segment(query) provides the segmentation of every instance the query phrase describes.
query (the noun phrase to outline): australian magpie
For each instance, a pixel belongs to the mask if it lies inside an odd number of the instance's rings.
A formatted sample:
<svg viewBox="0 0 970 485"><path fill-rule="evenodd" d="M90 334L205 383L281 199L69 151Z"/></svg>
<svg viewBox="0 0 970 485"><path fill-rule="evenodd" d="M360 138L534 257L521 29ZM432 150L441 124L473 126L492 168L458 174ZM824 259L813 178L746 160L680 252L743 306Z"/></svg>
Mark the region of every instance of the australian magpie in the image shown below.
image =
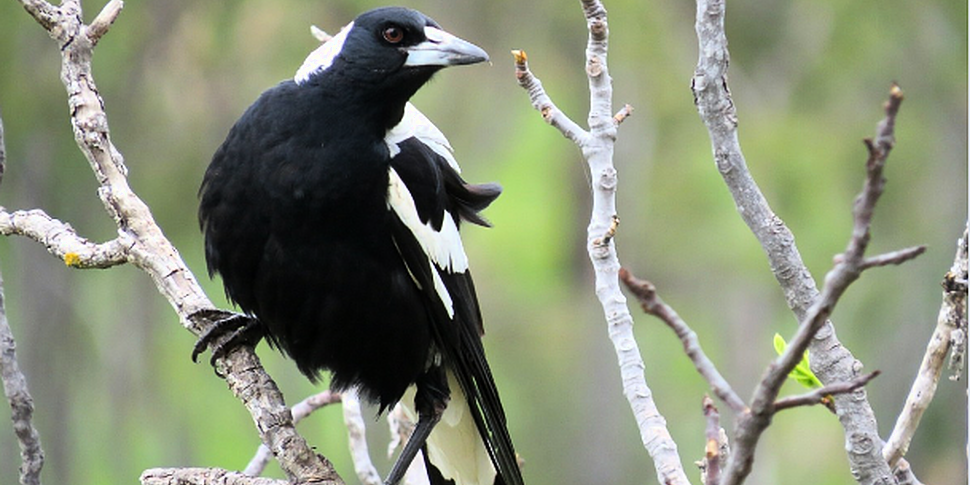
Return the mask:
<svg viewBox="0 0 970 485"><path fill-rule="evenodd" d="M459 231L462 221L488 225L479 213L502 192L498 184L466 184L444 136L408 99L441 68L487 61L484 50L443 30L435 21L412 9L388 7L365 12L310 55L292 78L265 91L243 114L215 153L201 184L199 214L209 272L221 274L228 297L253 319L256 331L294 360L301 371L312 380L329 370L334 389L356 388L383 411L400 400L417 415L417 427L386 481L395 484L420 450L431 483L519 485L522 481L505 416L482 346L483 322Z"/></svg>

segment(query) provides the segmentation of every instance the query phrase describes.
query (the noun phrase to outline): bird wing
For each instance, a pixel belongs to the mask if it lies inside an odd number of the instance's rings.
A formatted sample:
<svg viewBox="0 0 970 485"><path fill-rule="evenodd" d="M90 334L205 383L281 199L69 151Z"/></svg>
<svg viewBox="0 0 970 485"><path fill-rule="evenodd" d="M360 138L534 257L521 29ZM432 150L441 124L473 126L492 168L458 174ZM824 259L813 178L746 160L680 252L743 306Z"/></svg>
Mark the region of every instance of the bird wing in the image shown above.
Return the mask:
<svg viewBox="0 0 970 485"><path fill-rule="evenodd" d="M439 148L447 147L447 141L424 141L417 130L413 137L401 139L401 131L396 128L388 133L394 148L389 173L388 204L394 241L414 281L427 297L432 316L433 333L437 349L451 369L468 403L470 413L499 475L510 485L522 483L512 443L507 430L505 414L487 362L481 340L483 330L481 314L467 260L458 231L462 220L482 225L488 224L478 213L500 194L501 188L495 184L474 185L465 183L453 166L454 161L441 155ZM436 127L433 132L443 139Z"/></svg>

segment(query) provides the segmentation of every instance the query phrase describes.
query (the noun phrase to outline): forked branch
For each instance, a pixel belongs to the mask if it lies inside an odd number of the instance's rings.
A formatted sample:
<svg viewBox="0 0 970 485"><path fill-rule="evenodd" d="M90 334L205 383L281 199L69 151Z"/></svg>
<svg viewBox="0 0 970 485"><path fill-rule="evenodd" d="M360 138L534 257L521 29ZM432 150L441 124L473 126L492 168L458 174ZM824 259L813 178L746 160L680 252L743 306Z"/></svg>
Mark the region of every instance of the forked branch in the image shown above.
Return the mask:
<svg viewBox="0 0 970 485"><path fill-rule="evenodd" d="M607 65L608 32L607 11L599 0L581 0L587 22L588 38L586 53L586 71L590 95L589 130L583 129L560 110L545 91L540 80L530 71L524 51L513 51L516 80L528 93L530 101L544 120L577 145L587 163L591 175L593 207L587 234L587 250L594 269L596 294L602 306L608 325L608 332L618 359L624 393L631 407L644 446L652 457L659 482L667 484L689 484L674 442L658 409L643 374L644 365L633 331L633 320L619 285L618 273L620 266L616 250L616 228L618 223L615 197L617 175L613 162L613 151L618 125L633 112L628 106L614 114L612 107L612 84Z"/></svg>

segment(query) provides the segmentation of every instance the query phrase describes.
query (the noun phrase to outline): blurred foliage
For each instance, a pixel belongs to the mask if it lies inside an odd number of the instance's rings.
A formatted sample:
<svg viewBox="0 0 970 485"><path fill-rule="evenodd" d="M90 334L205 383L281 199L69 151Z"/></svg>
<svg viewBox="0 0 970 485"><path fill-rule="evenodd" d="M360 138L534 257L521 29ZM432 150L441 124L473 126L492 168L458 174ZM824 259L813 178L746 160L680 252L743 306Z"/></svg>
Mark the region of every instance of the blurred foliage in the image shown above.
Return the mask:
<svg viewBox="0 0 970 485"><path fill-rule="evenodd" d="M775 210L793 229L803 257L819 280L848 240L852 200L861 186L866 152L860 140L873 133L892 80L906 92L887 172L889 183L874 220L872 253L928 243L929 253L905 266L874 269L852 286L833 316L841 339L867 367L884 373L867 387L884 435L889 434L937 317L941 281L967 217L967 2L949 0L769 1L730 1L727 22L732 57L731 86L739 110L741 143L752 171ZM487 213L494 229L470 228L465 235L489 329L486 341L529 483L655 483L654 473L624 398L584 250L589 204L588 176L577 149L539 119L513 77L509 49L527 49L531 66L562 109L581 122L588 104L583 66L586 26L577 2L416 0L410 4L492 53L492 65L448 70L414 100L449 135L470 181L499 180L506 192ZM244 467L259 442L249 417L208 366L189 362L192 338L143 274L130 267L101 271L72 271L29 240L3 239L0 244L9 315L37 405L36 419L47 455L45 483L132 484L143 469L159 466ZM772 354L772 334L791 335L794 323L755 239L741 222L712 162L708 136L695 111L688 85L696 60L693 3L608 0L616 107L630 102L637 112L621 126L615 159L620 174L618 246L622 263L649 280L695 329L710 356L743 396L748 396ZM220 283L206 279L196 218L196 189L209 158L239 114L263 89L292 74L315 44L307 29L311 22L332 33L378 1L197 1L130 2L95 53L95 75L109 114L113 140L126 157L133 185L216 301L225 305ZM14 0L0 1L0 95L9 159L0 204L12 209L41 207L96 241L116 233L95 194L96 183L73 142L55 45ZM816 406L777 415L758 452L751 483L850 484L840 424L827 410ZM635 311L647 378L688 468L703 452L702 382L668 329ZM965 384L943 381L908 455L922 481L939 485L967 483ZM324 409L300 426L308 438L354 484L339 408ZM262 345L259 352L292 403L316 390L289 363ZM12 432L0 432L0 483L15 483L19 458ZM371 429L378 466L387 471L384 424L375 422ZM103 3L86 2L85 18L92 19Z"/></svg>

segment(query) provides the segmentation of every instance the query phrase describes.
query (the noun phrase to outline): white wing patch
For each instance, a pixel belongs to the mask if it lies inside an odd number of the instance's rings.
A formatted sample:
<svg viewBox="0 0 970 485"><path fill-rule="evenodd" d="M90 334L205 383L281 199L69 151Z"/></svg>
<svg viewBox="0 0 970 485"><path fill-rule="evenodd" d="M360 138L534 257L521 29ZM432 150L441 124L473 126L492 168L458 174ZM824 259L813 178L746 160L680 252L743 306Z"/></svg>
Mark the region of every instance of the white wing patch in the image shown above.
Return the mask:
<svg viewBox="0 0 970 485"><path fill-rule="evenodd" d="M294 76L294 81L298 84L302 84L308 80L313 74L323 71L330 67L336 57L342 49L345 41L349 32L353 26L353 21L351 23L342 28L340 32L329 40L313 51L309 55Z"/></svg>
<svg viewBox="0 0 970 485"><path fill-rule="evenodd" d="M445 159L456 172L460 173L460 168L453 154L453 150L443 133L422 113L409 102L406 105L403 118L397 125L388 131L384 139L392 157L401 152L398 144L412 137L416 138Z"/></svg>
<svg viewBox="0 0 970 485"><path fill-rule="evenodd" d="M464 273L468 268L468 262L457 226L451 216L446 213L440 231L434 229L430 224L422 223L412 196L408 188L395 170L390 167L387 201L388 206L411 232L428 258L436 292L447 310L450 318L454 316L454 308L452 298L439 274L439 269L454 273Z"/></svg>

